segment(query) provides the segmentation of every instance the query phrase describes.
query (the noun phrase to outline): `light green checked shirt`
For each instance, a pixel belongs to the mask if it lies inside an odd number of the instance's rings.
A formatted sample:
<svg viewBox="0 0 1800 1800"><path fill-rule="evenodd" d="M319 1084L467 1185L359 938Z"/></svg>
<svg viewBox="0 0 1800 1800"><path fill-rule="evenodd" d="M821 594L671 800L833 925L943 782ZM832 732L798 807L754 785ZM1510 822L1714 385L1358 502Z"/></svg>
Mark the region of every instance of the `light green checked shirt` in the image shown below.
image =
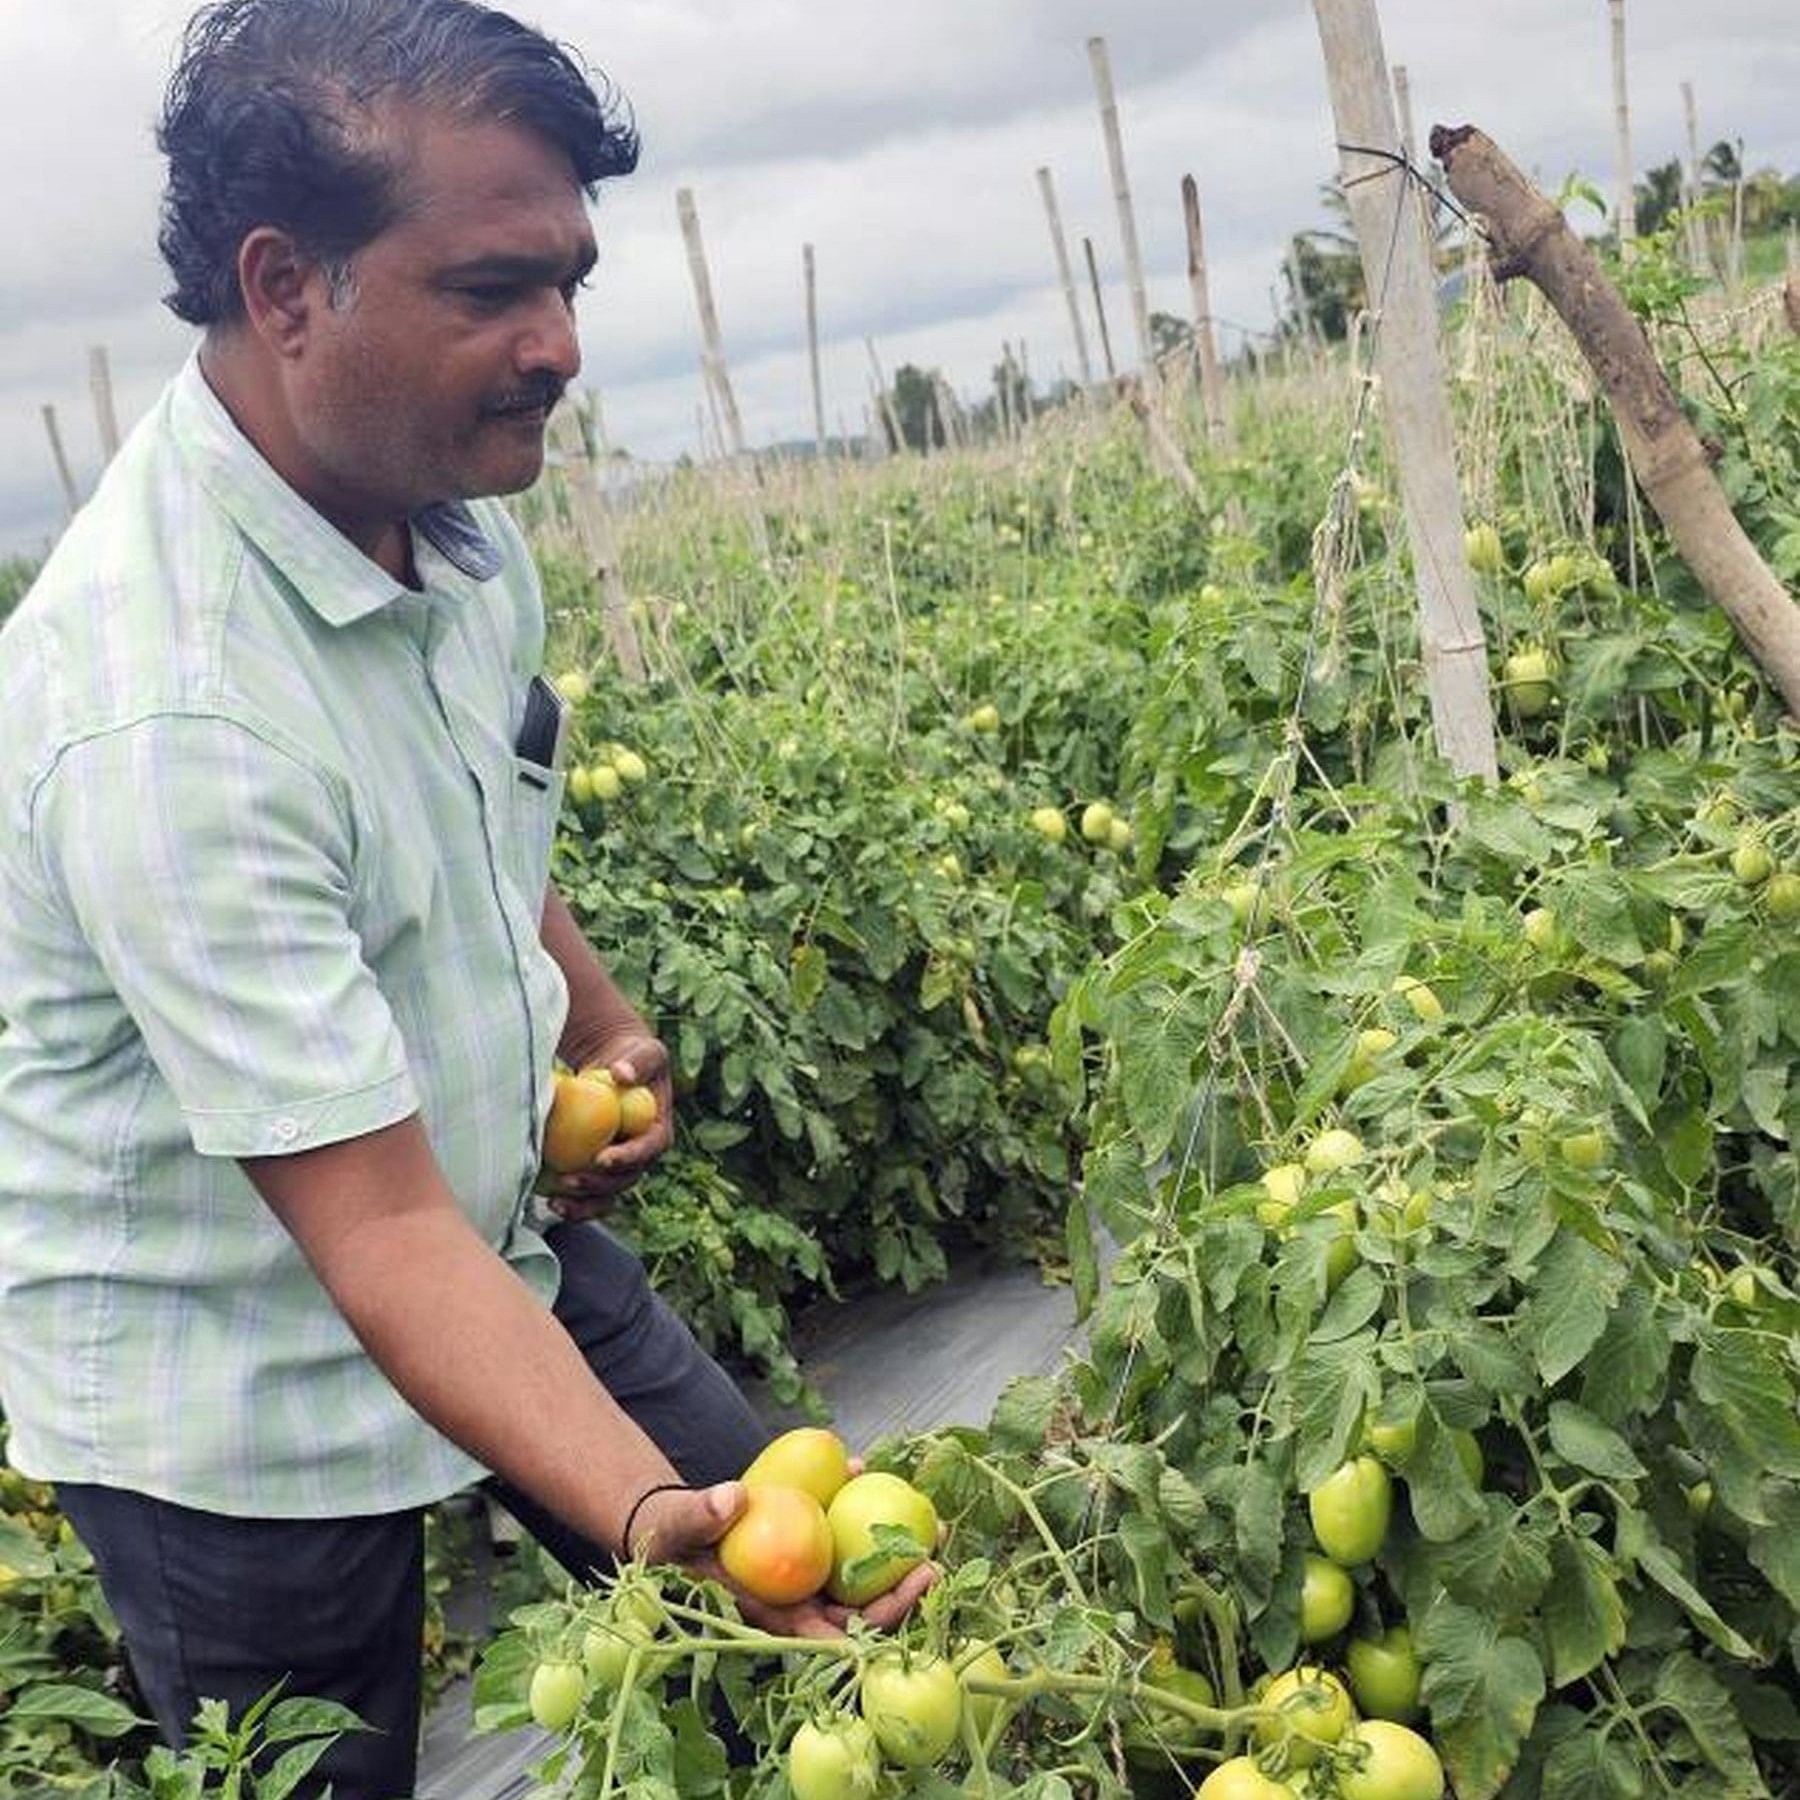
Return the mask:
<svg viewBox="0 0 1800 1800"><path fill-rule="evenodd" d="M478 1474L477 1466L415 1414L368 1357L236 1160L339 1142L418 1113L450 1186L473 1224L546 1299L557 1283L556 1259L531 1227L531 1193L567 989L538 936L562 778L514 756L527 685L542 660L541 601L527 551L498 502L434 509L413 522L420 593L399 584L299 499L239 432L192 359L127 443L0 638L0 1386L16 1466L36 1478L105 1483L232 1515L312 1517L386 1511L441 1498Z"/></svg>

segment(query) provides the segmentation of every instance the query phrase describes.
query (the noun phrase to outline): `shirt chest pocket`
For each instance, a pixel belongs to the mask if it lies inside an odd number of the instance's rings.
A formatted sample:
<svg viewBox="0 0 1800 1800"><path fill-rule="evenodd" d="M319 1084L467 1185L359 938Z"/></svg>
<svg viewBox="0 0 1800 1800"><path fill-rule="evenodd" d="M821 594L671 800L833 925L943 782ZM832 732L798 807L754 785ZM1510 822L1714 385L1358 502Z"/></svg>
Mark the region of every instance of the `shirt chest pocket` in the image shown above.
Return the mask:
<svg viewBox="0 0 1800 1800"><path fill-rule="evenodd" d="M506 838L503 853L506 869L528 901L535 905L541 898L548 882L550 857L566 781L566 773L515 754L512 758L513 778L509 799Z"/></svg>

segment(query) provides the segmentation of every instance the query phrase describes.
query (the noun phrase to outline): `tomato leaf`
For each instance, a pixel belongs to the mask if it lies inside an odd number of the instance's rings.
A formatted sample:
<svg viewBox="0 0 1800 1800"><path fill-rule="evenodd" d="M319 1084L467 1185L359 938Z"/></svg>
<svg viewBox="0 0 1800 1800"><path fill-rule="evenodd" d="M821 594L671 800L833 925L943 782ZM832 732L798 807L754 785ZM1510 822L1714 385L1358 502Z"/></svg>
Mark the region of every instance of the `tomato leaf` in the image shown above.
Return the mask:
<svg viewBox="0 0 1800 1800"><path fill-rule="evenodd" d="M1553 1385L1580 1364L1603 1332L1611 1305L1625 1279L1625 1266L1564 1228L1560 1229L1536 1269L1533 1288L1520 1314L1521 1337L1530 1350L1543 1381Z"/></svg>
<svg viewBox="0 0 1800 1800"><path fill-rule="evenodd" d="M1552 1679L1558 1689L1582 1677L1624 1646L1627 1616L1608 1558L1591 1539L1559 1536L1551 1551L1553 1579L1544 1597L1543 1615L1552 1658Z"/></svg>
<svg viewBox="0 0 1800 1800"><path fill-rule="evenodd" d="M1579 1406L1559 1400L1550 1404L1548 1415L1548 1436L1557 1453L1574 1467L1611 1480L1631 1480L1643 1476L1644 1468L1623 1437Z"/></svg>
<svg viewBox="0 0 1800 1800"><path fill-rule="evenodd" d="M61 1720L75 1725L91 1735L102 1738L120 1737L146 1722L116 1698L72 1683L44 1683L30 1685L14 1696L5 1713L9 1724L30 1720Z"/></svg>
<svg viewBox="0 0 1800 1800"><path fill-rule="evenodd" d="M1536 1651L1521 1637L1505 1635L1483 1614L1445 1599L1431 1606L1415 1630L1415 1642L1424 1665L1422 1693L1459 1800L1488 1800L1504 1787L1545 1694L1545 1673Z"/></svg>
<svg viewBox="0 0 1800 1800"><path fill-rule="evenodd" d="M1730 1791L1745 1794L1757 1792L1763 1784L1748 1736L1736 1712L1731 1694L1698 1657L1683 1650L1670 1655L1656 1671L1655 1698L1681 1717L1705 1761L1730 1783Z"/></svg>

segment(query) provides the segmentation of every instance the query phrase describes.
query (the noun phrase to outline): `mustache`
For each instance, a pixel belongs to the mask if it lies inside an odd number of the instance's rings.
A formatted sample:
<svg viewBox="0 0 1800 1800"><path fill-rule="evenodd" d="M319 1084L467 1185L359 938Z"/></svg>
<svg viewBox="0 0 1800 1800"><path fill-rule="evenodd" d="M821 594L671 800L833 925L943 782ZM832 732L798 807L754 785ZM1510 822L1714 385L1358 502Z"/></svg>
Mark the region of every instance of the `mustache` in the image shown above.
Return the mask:
<svg viewBox="0 0 1800 1800"><path fill-rule="evenodd" d="M489 402L483 411L490 416L553 410L564 394L566 383L550 374L524 384Z"/></svg>

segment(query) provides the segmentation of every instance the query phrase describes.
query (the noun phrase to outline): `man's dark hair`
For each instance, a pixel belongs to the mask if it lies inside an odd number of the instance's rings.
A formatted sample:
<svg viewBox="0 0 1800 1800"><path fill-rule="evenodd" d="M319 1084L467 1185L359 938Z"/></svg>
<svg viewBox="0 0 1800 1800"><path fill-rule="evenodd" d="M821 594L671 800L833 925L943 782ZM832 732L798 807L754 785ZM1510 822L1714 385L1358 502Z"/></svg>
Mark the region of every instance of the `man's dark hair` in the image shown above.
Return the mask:
<svg viewBox="0 0 1800 1800"><path fill-rule="evenodd" d="M506 14L466 0L214 0L190 20L156 135L169 164L158 242L177 285L165 301L177 316L196 325L231 323L244 314L236 263L243 238L259 225L279 228L332 273L334 291L343 291L350 257L401 216L405 201L393 134L381 130L381 109L395 103L433 110L451 118L525 125L564 150L589 197L598 181L634 168L639 146L628 110L603 76L597 89L568 50Z"/></svg>

